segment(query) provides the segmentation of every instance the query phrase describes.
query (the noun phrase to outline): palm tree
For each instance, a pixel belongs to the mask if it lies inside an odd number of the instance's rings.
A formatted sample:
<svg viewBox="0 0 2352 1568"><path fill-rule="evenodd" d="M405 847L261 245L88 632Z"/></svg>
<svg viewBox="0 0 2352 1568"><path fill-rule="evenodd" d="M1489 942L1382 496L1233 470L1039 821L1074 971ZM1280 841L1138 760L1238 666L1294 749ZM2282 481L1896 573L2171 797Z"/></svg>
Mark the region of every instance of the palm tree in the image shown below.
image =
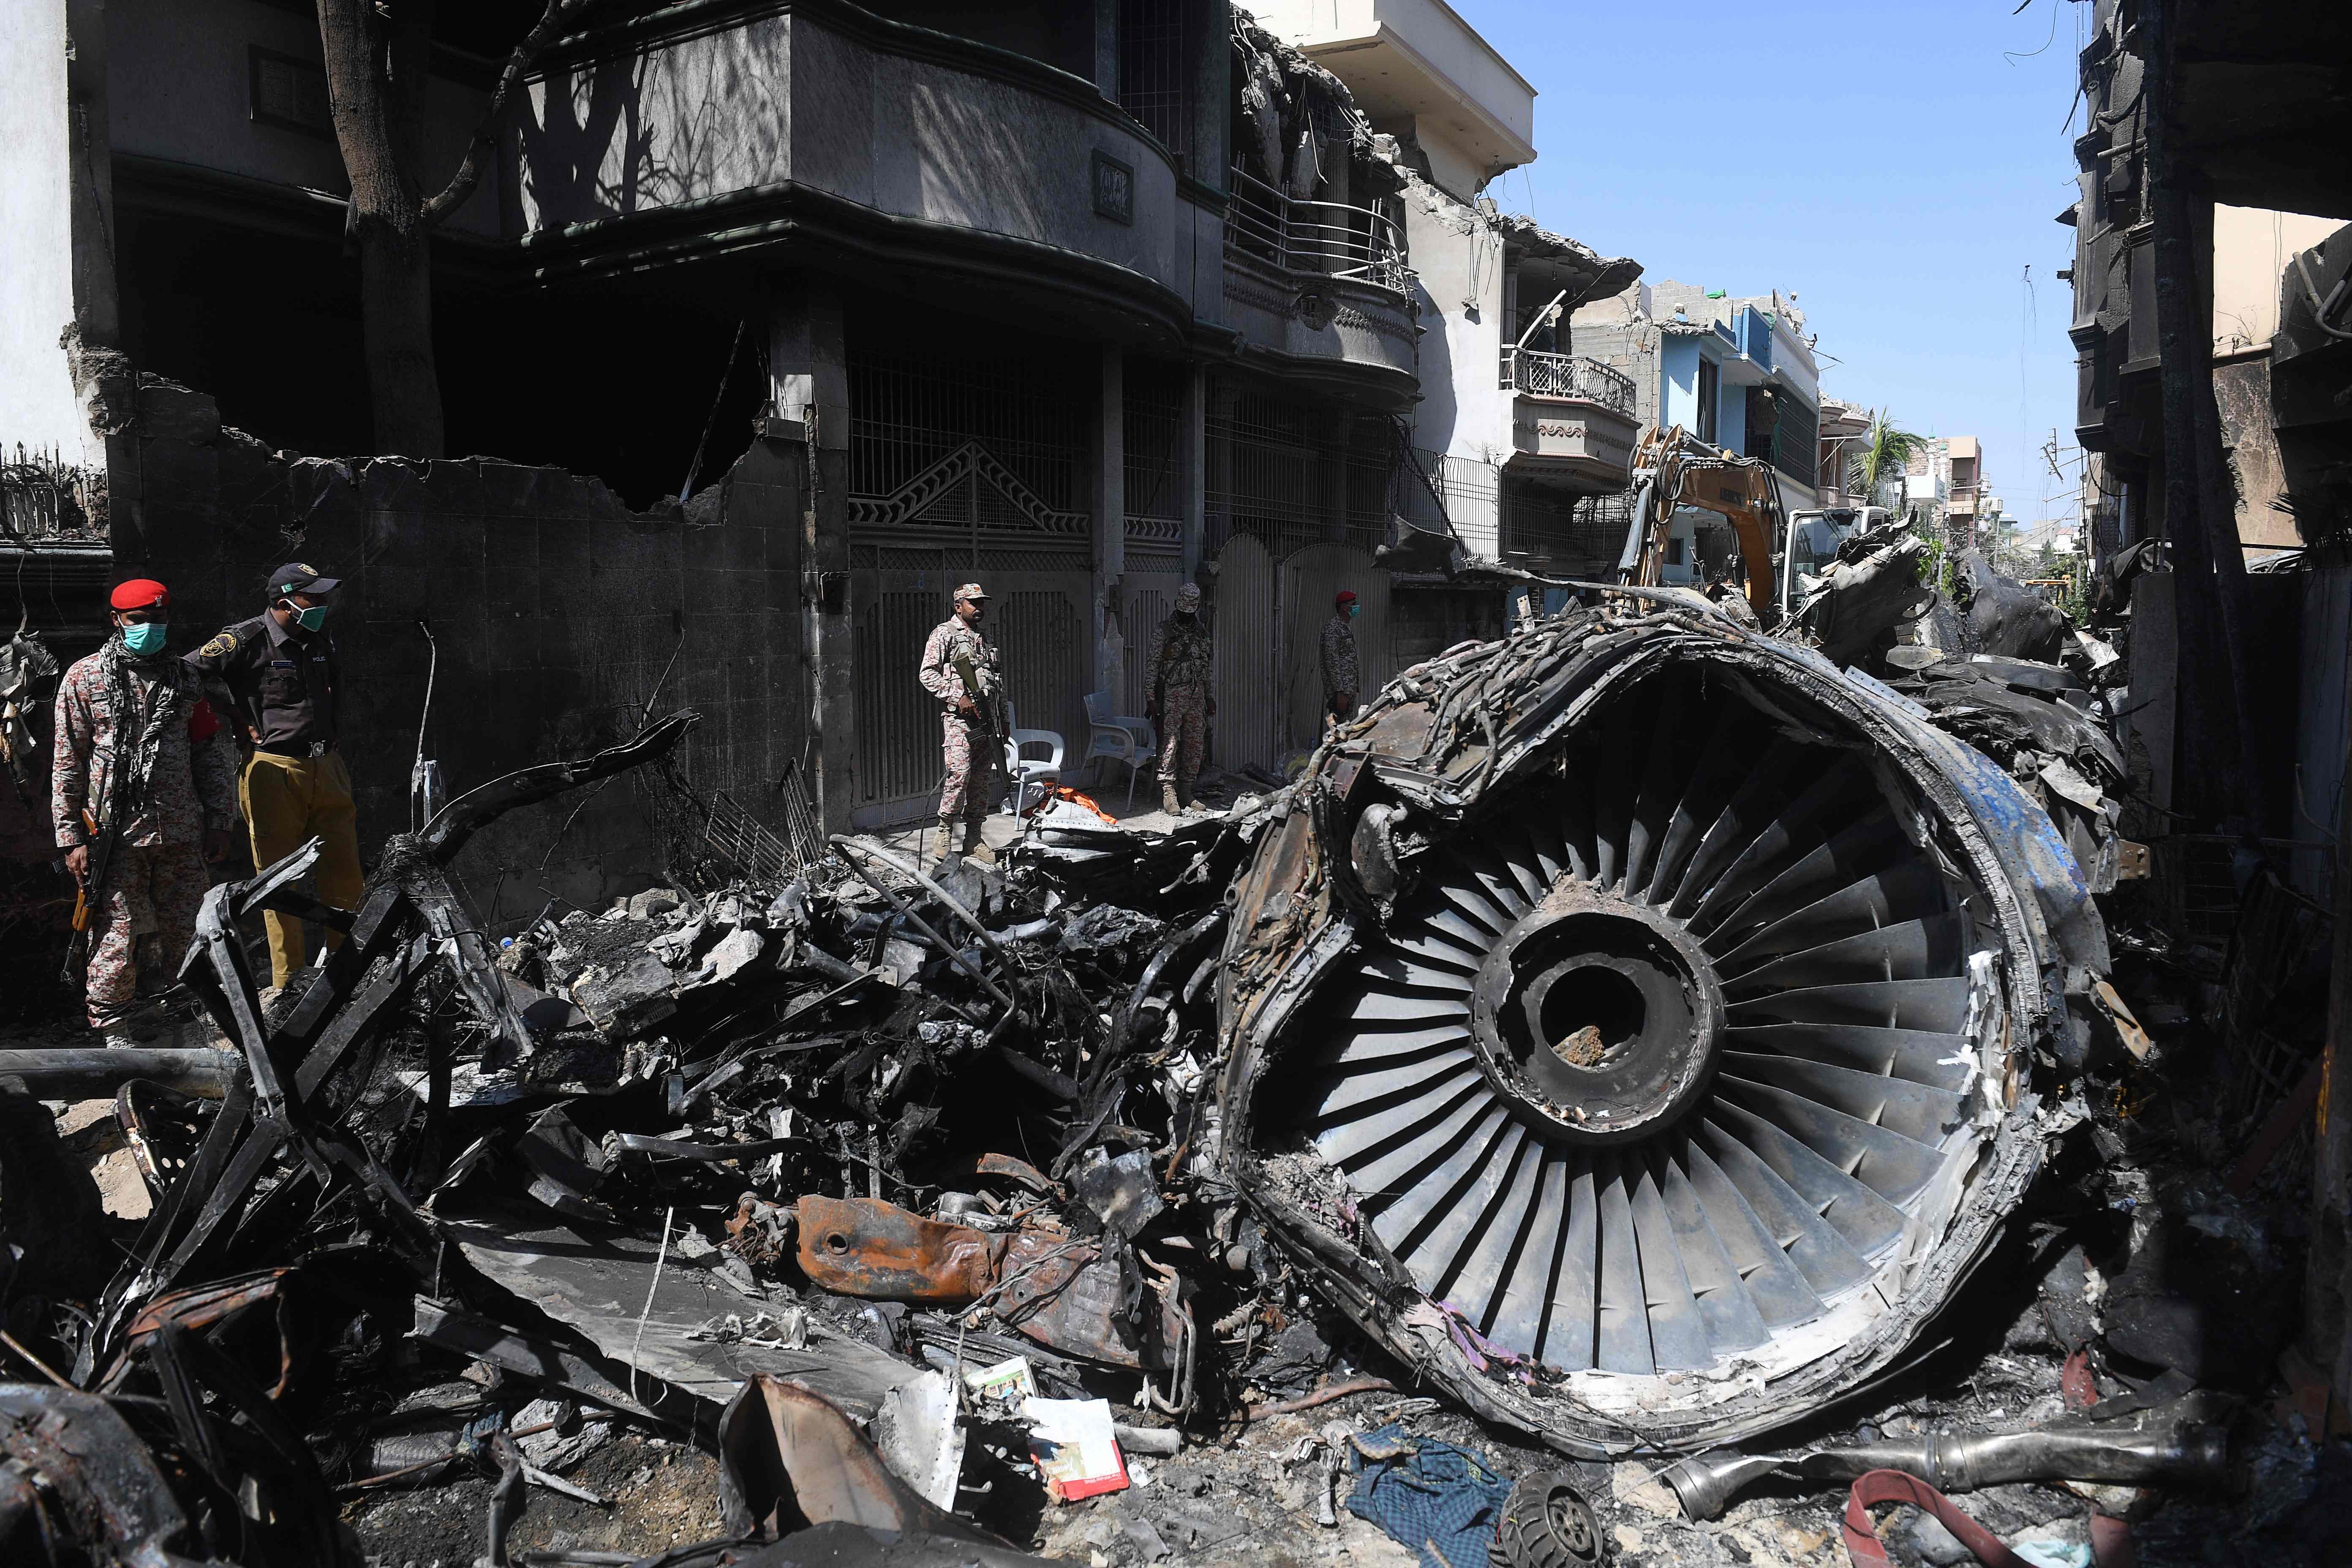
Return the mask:
<svg viewBox="0 0 2352 1568"><path fill-rule="evenodd" d="M1925 450L1927 437L1895 426L1883 408L1874 412L1864 439L1848 459L1848 489L1864 505L1875 504L1881 486L1902 478L1911 459Z"/></svg>

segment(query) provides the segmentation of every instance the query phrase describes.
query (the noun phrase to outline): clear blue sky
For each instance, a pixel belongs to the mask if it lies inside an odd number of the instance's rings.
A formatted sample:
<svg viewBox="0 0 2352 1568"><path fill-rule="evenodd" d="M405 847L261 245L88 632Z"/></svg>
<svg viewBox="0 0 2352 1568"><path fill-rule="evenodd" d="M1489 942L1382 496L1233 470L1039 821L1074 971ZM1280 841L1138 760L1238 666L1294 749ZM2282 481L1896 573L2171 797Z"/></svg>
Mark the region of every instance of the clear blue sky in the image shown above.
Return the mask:
<svg viewBox="0 0 2352 1568"><path fill-rule="evenodd" d="M1818 340L1827 395L1888 409L1898 423L1927 435L1980 437L1993 488L2015 521L2074 514L2071 487L2053 481L2039 449L2056 426L2063 462L2072 459L2074 355L2066 337L2072 292L2054 274L2072 264L2073 230L2053 221L2074 195L2068 117L2084 5L2066 0L1980 0L1656 1L1622 7L1547 0L1451 0L1536 88L1537 163L1488 186L1498 202L1608 254L1635 258L1652 283L1670 279L1746 294L1793 290Z"/></svg>

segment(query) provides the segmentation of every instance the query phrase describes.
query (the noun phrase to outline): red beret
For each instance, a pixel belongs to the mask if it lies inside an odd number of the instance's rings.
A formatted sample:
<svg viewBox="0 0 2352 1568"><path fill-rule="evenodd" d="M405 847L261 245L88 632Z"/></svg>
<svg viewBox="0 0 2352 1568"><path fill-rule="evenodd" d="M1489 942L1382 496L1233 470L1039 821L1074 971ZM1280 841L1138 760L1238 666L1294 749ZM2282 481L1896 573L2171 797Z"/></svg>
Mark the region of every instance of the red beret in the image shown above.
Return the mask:
<svg viewBox="0 0 2352 1568"><path fill-rule="evenodd" d="M112 590L110 599L110 608L119 611L169 605L169 591L163 584L151 579L132 579L119 584Z"/></svg>
<svg viewBox="0 0 2352 1568"><path fill-rule="evenodd" d="M1358 596L1352 590L1340 590L1335 597L1335 603L1346 603L1357 601Z"/></svg>

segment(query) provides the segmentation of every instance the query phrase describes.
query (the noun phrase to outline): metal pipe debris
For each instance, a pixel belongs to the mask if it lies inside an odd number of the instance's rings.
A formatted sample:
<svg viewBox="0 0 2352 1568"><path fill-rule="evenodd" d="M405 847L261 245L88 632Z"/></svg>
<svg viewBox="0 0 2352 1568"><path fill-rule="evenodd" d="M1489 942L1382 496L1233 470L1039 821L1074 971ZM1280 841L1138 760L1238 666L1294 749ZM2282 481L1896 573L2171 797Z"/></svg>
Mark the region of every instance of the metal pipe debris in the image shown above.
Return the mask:
<svg viewBox="0 0 2352 1568"><path fill-rule="evenodd" d="M2001 1432L1935 1434L1858 1447L1821 1448L1788 1455L1748 1455L1723 1448L1679 1460L1661 1477L1675 1490L1688 1519L1718 1518L1737 1492L1768 1475L1823 1481L1850 1481L1872 1470L1891 1469L1917 1477L1942 1490L1963 1492L2011 1482L2049 1480L2210 1487L2225 1478L2229 1455L2226 1427L2192 1419L2179 1402L2133 1417Z"/></svg>
<svg viewBox="0 0 2352 1568"><path fill-rule="evenodd" d="M239 1054L213 1048L139 1048L66 1047L0 1051L0 1093L15 1093L45 1100L78 1100L113 1096L127 1082L144 1079L186 1094L218 1100L245 1064Z"/></svg>

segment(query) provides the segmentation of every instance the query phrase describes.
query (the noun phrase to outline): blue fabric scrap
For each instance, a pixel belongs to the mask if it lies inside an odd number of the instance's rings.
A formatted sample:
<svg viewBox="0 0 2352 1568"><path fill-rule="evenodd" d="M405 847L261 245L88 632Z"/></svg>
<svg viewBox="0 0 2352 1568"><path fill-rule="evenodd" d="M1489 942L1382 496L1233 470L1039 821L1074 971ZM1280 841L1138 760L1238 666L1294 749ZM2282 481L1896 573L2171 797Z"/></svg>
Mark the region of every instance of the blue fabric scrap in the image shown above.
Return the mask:
<svg viewBox="0 0 2352 1568"><path fill-rule="evenodd" d="M1513 1479L1496 1472L1482 1455L1442 1442L1413 1437L1397 1422L1363 1435L1351 1463L1360 1479L1346 1507L1418 1554L1421 1568L1486 1568ZM1393 1457L1368 1458L1362 1449Z"/></svg>

